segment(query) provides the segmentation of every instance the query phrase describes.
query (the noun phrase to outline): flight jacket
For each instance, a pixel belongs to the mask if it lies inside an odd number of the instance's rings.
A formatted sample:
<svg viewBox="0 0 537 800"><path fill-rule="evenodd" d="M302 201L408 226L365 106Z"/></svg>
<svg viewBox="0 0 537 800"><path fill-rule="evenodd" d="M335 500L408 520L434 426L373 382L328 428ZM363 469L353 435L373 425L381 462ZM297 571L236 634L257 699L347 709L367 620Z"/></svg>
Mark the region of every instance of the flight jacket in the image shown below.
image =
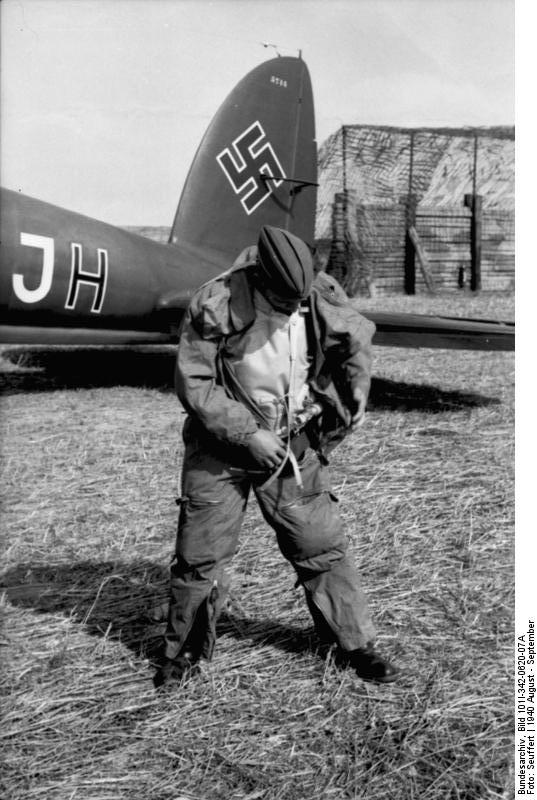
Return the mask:
<svg viewBox="0 0 537 800"><path fill-rule="evenodd" d="M176 363L175 383L178 396L190 417L190 424L200 434L216 440L221 445L246 446L248 438L262 426L258 416L245 403L240 401L226 377L226 348L232 347L233 337L242 335L256 318L253 299L252 262L224 273L201 287L194 295L182 323ZM355 309L344 291L335 279L320 271L315 277L309 297L302 305L308 308L306 319L309 353L312 358L309 384L313 397L323 406L323 412L310 428L312 446L322 455L345 436L349 429L353 412L351 395L353 387L358 386L367 398L370 385L371 355L371 340L376 327Z"/></svg>

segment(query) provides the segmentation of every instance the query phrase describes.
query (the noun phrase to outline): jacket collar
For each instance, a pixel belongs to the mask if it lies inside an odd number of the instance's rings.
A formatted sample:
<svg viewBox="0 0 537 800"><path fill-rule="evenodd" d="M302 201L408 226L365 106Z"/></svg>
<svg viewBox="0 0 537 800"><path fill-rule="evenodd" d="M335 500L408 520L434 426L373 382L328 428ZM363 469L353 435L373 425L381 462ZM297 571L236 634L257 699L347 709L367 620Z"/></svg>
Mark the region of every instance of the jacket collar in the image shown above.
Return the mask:
<svg viewBox="0 0 537 800"><path fill-rule="evenodd" d="M253 299L253 288L250 283L247 276L247 271L251 264L249 264L233 271L230 276L230 298L229 307L231 322L234 330L239 332L251 325L255 318L255 309Z"/></svg>

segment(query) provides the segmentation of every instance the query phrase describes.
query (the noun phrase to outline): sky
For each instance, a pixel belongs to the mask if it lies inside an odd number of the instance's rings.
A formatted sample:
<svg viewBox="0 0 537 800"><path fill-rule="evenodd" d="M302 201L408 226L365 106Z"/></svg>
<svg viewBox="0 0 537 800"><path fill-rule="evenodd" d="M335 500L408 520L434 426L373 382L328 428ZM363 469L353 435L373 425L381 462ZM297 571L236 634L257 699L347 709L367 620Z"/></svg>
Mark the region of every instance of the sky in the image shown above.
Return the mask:
<svg viewBox="0 0 537 800"><path fill-rule="evenodd" d="M514 0L213 0L2 0L0 7L1 101L2 105L0 171L4 186L117 225L170 225L191 162L204 131L221 102L243 75L269 57L302 53L312 76L319 144L343 124L434 125L514 125Z"/></svg>

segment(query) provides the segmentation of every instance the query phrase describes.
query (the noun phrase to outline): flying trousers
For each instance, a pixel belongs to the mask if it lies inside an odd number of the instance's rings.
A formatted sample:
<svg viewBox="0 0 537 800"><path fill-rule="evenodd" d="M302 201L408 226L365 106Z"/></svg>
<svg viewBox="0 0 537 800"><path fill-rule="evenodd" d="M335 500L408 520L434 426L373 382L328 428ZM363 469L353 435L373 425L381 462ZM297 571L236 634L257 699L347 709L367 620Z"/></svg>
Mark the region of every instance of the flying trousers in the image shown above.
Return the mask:
<svg viewBox="0 0 537 800"><path fill-rule="evenodd" d="M302 584L317 632L322 640L338 643L344 651L359 648L374 639L374 629L356 568L347 554L347 540L342 528L337 499L332 492L328 470L312 449L307 449L299 461L303 487L298 489L292 469L285 469L275 481L262 488L267 475L240 465L239 461L219 454L217 448L208 446L195 436L191 436L187 427L180 514L175 559L171 569L169 618L165 639L165 657L174 660L184 647L198 656L210 659L214 648L216 620L226 599L229 587L226 568L236 551L239 533L250 492L254 492L265 520L274 529L280 550L296 571L298 583Z"/></svg>

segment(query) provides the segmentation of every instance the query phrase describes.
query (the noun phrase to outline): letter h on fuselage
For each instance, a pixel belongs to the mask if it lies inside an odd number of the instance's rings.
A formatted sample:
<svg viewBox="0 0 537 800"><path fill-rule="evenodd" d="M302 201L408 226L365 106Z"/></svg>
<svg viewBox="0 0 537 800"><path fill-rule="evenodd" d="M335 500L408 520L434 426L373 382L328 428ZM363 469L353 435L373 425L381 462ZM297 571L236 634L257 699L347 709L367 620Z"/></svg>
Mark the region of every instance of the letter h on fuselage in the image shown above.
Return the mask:
<svg viewBox="0 0 537 800"><path fill-rule="evenodd" d="M73 310L76 304L80 285L83 284L94 287L94 296L91 311L93 313L100 313L103 303L105 294L108 272L108 254L106 249L97 249L97 272L89 272L83 269L82 262L82 246L77 243L71 243L71 271L70 284L66 302L65 308Z"/></svg>

